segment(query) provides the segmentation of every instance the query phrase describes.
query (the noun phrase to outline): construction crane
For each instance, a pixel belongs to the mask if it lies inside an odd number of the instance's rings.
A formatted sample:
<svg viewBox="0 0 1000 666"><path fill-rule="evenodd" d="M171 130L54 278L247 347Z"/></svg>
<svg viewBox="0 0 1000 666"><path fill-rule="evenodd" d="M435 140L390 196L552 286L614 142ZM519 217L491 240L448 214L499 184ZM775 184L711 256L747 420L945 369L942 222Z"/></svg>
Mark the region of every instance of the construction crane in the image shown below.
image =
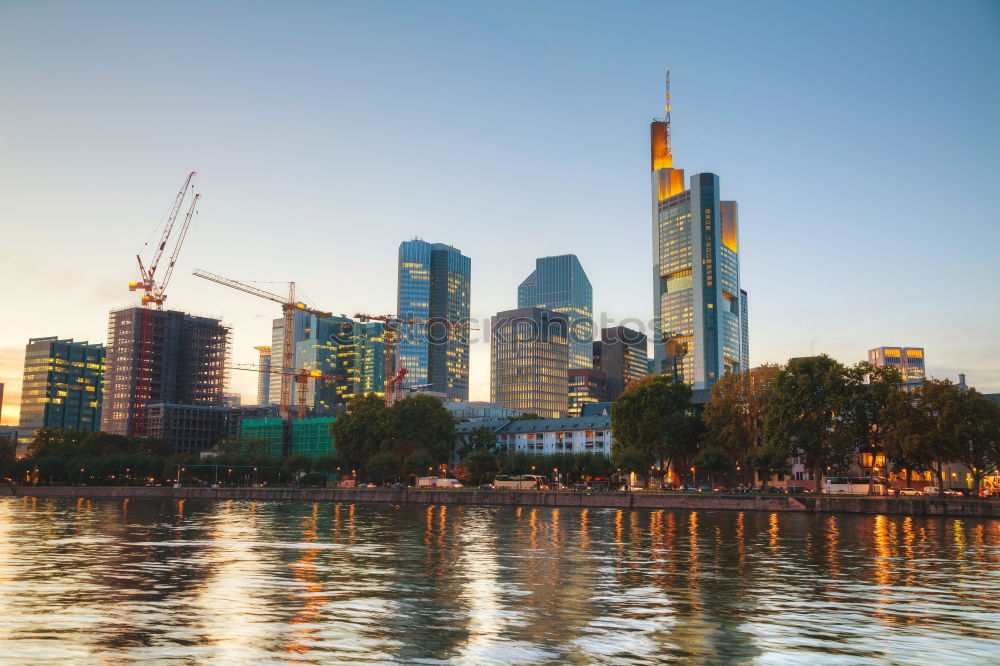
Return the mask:
<svg viewBox="0 0 1000 666"><path fill-rule="evenodd" d="M140 281L129 283L129 291L144 290L141 301L144 308L154 303L161 311L166 298L165 291L171 276L201 195L195 193L185 215L164 276L158 286L155 280L156 273L183 203L191 186L191 181L197 172L191 171L177 194L169 213L159 242L147 269L142 261L141 253L136 255L141 277Z"/></svg>
<svg viewBox="0 0 1000 666"><path fill-rule="evenodd" d="M284 419L288 419L290 414L291 388L291 381L297 370L293 367L294 321L295 311L301 311L321 317L331 317L332 313L320 311L297 301L295 293L296 287L295 282L288 282L288 297L263 290L248 284L219 276L201 269L194 269L193 275L261 298L279 303L282 307L283 319L283 333L281 367L269 371L281 375L281 390L279 404L279 414Z"/></svg>
<svg viewBox="0 0 1000 666"><path fill-rule="evenodd" d="M147 269L142 260L141 251L136 256L140 272L140 281L129 283L129 291L143 290L141 301L142 309L139 316L139 342L137 356L135 391L131 408L133 423L130 434L144 435L145 407L151 399L152 369L152 316L148 308L154 304L157 310L162 310L168 284L201 195L194 194L183 220L163 278L160 282L156 283L156 273L187 195L196 172L191 171L177 194L168 214L160 240L154 252Z"/></svg>
<svg viewBox="0 0 1000 666"><path fill-rule="evenodd" d="M454 326L451 322L445 322L439 319L431 320L412 318L404 318L397 315L372 315L359 313L353 316L361 322L379 321L383 322L385 326L385 398L387 405L392 405L394 401L402 397L404 379L407 373L407 369L399 366L398 360L399 344L399 327L403 325L430 324L434 325L445 324L450 328ZM467 322L466 327L469 330L480 330ZM431 384L421 384L419 388L431 387Z"/></svg>
<svg viewBox="0 0 1000 666"><path fill-rule="evenodd" d="M249 364L237 364L225 366L229 369L271 374L287 375L295 380L297 388L297 405L296 418L305 418L307 410L306 402L308 383L310 379L322 381L328 381L343 380L344 376L334 375L326 375L317 370L311 370L303 368L289 371L277 370L277 371Z"/></svg>
<svg viewBox="0 0 1000 666"><path fill-rule="evenodd" d="M391 406L394 400L394 390L398 388L401 398L402 384L407 372L406 368L398 367L398 330L401 325L426 324L428 320L420 319L405 319L395 315L373 315L357 313L353 317L361 322L382 321L385 327L384 343L385 347L385 402Z"/></svg>

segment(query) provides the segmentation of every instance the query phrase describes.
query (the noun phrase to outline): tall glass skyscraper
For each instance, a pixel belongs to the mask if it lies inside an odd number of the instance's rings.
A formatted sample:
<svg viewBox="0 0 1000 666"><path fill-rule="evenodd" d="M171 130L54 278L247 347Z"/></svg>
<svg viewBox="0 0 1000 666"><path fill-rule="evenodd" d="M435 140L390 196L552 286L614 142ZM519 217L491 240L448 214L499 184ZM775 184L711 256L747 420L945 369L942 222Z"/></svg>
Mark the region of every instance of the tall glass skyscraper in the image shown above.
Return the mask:
<svg viewBox="0 0 1000 666"><path fill-rule="evenodd" d="M685 191L683 170L673 168L670 141L670 92L668 71L665 120L651 123L651 163L653 209L652 234L654 297L654 365L658 372L673 376L697 389L711 388L722 375L747 369L749 352L746 292L740 288L737 205L735 201L722 201L718 175L707 173L693 175Z"/></svg>
<svg viewBox="0 0 1000 666"><path fill-rule="evenodd" d="M565 314L569 325L569 369L592 369L593 319L593 301L591 284L575 254L536 258L536 269L518 286L518 308L538 307Z"/></svg>
<svg viewBox="0 0 1000 666"><path fill-rule="evenodd" d="M399 244L398 314L404 321L414 319L424 323L407 324L400 327L398 365L407 369L407 385L427 385L428 390L445 394L449 401L467 401L469 393L469 336L471 261L457 249L448 245L416 239Z"/></svg>

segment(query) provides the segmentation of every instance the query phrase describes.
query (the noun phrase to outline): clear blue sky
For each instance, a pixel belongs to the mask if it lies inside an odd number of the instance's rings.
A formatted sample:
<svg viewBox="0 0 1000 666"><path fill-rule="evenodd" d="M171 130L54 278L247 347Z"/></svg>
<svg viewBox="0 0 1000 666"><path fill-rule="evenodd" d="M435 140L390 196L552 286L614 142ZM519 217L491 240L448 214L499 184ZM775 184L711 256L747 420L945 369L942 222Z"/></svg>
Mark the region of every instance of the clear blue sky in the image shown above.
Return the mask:
<svg viewBox="0 0 1000 666"><path fill-rule="evenodd" d="M596 308L614 318L652 316L648 122L662 112L663 70L672 68L675 166L720 174L725 197L740 203L742 280L750 294L751 356L754 364L820 351L852 363L873 346L896 344L926 347L930 375L955 379L959 371L983 391L1000 391L997 184L1000 173L1000 4L993 2L653 2L649 3L517 2L0 2L0 187L1 381L8 382L8 403L15 399L27 337L49 335L103 341L109 308L133 303L134 255L161 218L187 170L198 169L203 202L169 292L172 307L222 317L234 327L235 361L252 361L254 345L268 342L276 306L191 277L194 266L243 280L297 280L315 305L337 312L388 312L395 309L396 247L413 236L457 246L473 259L473 314L484 317L516 304L516 286L533 268L535 256L576 253L593 282ZM480 343L472 353L472 397L488 398L488 347ZM237 377L237 389L252 395L256 377Z"/></svg>

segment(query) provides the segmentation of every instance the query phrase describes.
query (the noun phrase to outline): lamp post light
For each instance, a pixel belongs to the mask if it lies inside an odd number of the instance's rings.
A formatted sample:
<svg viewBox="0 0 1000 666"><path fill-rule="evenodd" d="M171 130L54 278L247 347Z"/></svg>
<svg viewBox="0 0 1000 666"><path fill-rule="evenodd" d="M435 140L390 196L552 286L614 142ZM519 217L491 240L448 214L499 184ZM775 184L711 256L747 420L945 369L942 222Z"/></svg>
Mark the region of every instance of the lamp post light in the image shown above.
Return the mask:
<svg viewBox="0 0 1000 666"><path fill-rule="evenodd" d="M256 488L258 484L257 481L257 476L258 468L254 466L253 471L253 486Z"/></svg>
<svg viewBox="0 0 1000 666"><path fill-rule="evenodd" d="M554 480L557 485L560 485L560 480L559 471L557 467L553 469L553 474Z"/></svg>
<svg viewBox="0 0 1000 666"><path fill-rule="evenodd" d="M696 488L697 490L695 471L695 467L691 465L690 470L692 477L692 486Z"/></svg>
<svg viewBox="0 0 1000 666"><path fill-rule="evenodd" d="M80 474L79 478L78 485L82 485L82 476L85 470L81 466L80 470Z"/></svg>
<svg viewBox="0 0 1000 666"><path fill-rule="evenodd" d="M228 468L227 479L227 485L231 486L231 480L232 468Z"/></svg>

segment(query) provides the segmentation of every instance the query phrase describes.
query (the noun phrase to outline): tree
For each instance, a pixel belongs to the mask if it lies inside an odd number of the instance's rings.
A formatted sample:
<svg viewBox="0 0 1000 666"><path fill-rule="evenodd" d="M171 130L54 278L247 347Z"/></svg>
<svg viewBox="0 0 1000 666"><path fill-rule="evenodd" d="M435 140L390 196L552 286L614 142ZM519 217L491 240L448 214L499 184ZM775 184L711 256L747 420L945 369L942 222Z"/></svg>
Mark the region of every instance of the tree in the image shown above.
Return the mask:
<svg viewBox="0 0 1000 666"><path fill-rule="evenodd" d="M488 478L495 475L499 469L500 463L499 459L490 451L483 449L473 450L462 462L470 480L478 484L483 482L484 477Z"/></svg>
<svg viewBox="0 0 1000 666"><path fill-rule="evenodd" d="M774 392L771 399L765 429L765 437L779 447L787 446L790 452L804 457L806 466L812 469L818 491L825 467L843 462L849 453L846 439L837 433L838 420L837 415L846 404L848 391L847 370L843 365L826 355L792 359L774 378Z"/></svg>
<svg viewBox="0 0 1000 666"><path fill-rule="evenodd" d="M778 365L768 364L742 372L722 376L711 389L711 398L702 411L702 419L706 427L705 441L724 450L732 460L752 469L751 458L766 445L765 432L766 422L775 380L781 369Z"/></svg>
<svg viewBox="0 0 1000 666"><path fill-rule="evenodd" d="M720 447L714 446L708 446L699 451L697 457L692 461L692 465L698 470L709 473L710 483L714 483L714 474L730 472L734 469L735 464L729 453Z"/></svg>
<svg viewBox="0 0 1000 666"><path fill-rule="evenodd" d="M690 403L692 391L687 385L662 375L650 375L639 381L630 383L628 388L612 405L611 422L614 439L613 458L627 454L643 461L640 469L646 470L654 461L671 460L691 450L697 426Z"/></svg>
<svg viewBox="0 0 1000 666"><path fill-rule="evenodd" d="M516 451L506 454L502 459L502 470L504 474L515 476L522 475L530 472L533 464L537 462L537 457L528 454L522 451Z"/></svg>
<svg viewBox="0 0 1000 666"><path fill-rule="evenodd" d="M459 450L459 455L465 456L474 451L487 451L491 453L496 453L496 443L497 435L491 428L484 426L471 431L462 438L464 440Z"/></svg>
<svg viewBox="0 0 1000 666"><path fill-rule="evenodd" d="M779 473L787 473L790 468L789 463L790 451L786 443L768 442L763 446L753 450L748 457L747 463L761 481L762 487L766 490L772 477ZM817 490L820 488L817 483Z"/></svg>
<svg viewBox="0 0 1000 666"><path fill-rule="evenodd" d="M391 433L389 414L389 409L382 398L372 394L356 397L350 401L345 412L339 415L329 428L338 452L352 468L363 467L372 456L381 450L390 437Z"/></svg>
<svg viewBox="0 0 1000 666"><path fill-rule="evenodd" d="M612 464L617 468L625 472L644 473L648 470L647 456L640 453L632 449L617 449L612 456Z"/></svg>
<svg viewBox="0 0 1000 666"><path fill-rule="evenodd" d="M366 467L369 477L384 483L388 478L398 476L402 470L402 461L394 455L387 453L380 453L371 457L368 461Z"/></svg>
<svg viewBox="0 0 1000 666"><path fill-rule="evenodd" d="M436 460L431 454L426 451L419 451L407 457L403 462L403 472L408 476L413 476L417 477L431 475L436 467Z"/></svg>
<svg viewBox="0 0 1000 666"><path fill-rule="evenodd" d="M960 401L960 413L956 451L958 460L968 467L973 481L972 493L978 495L982 479L1000 466L1000 405L973 389L961 392Z"/></svg>
<svg viewBox="0 0 1000 666"><path fill-rule="evenodd" d="M419 394L395 402L389 410L389 419L392 438L398 442L406 441L418 443L438 462L444 462L449 458L455 442L455 428L456 420L438 399L426 394Z"/></svg>
<svg viewBox="0 0 1000 666"><path fill-rule="evenodd" d="M886 435L890 425L886 408L894 395L901 391L902 377L897 369L887 366L873 366L865 361L846 369L847 389L844 403L838 415L837 431L845 440L844 444L860 452L866 452L872 456L873 480L874 485L874 468L878 454L883 454L888 464Z"/></svg>
<svg viewBox="0 0 1000 666"><path fill-rule="evenodd" d="M311 472L314 468L314 460L307 456L300 454L287 456L282 462L283 471L294 479L297 479L302 473Z"/></svg>

